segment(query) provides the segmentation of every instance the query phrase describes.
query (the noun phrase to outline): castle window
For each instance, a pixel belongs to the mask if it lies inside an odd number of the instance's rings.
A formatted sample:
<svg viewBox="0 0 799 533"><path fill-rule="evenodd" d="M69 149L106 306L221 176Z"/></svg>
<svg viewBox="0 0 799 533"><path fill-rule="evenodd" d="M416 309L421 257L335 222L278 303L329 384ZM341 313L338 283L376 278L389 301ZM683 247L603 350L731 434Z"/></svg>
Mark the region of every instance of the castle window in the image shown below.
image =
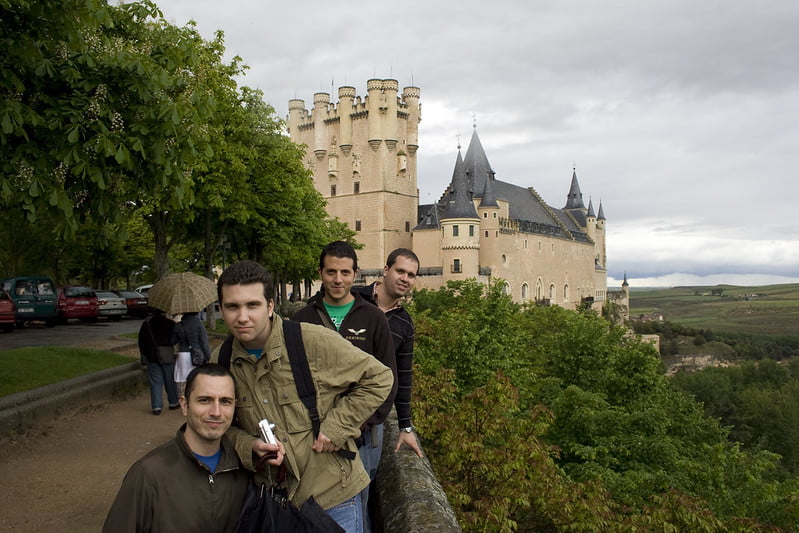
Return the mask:
<svg viewBox="0 0 799 533"><path fill-rule="evenodd" d="M527 249L528 247L528 241L526 238L524 241L524 248Z"/></svg>
<svg viewBox="0 0 799 533"><path fill-rule="evenodd" d="M410 223L409 221L405 221L405 232L410 232Z"/></svg>
<svg viewBox="0 0 799 533"><path fill-rule="evenodd" d="M336 185L334 184L332 184L330 190L330 196L332 197L336 196Z"/></svg>
<svg viewBox="0 0 799 533"><path fill-rule="evenodd" d="M505 254L502 254L501 259L503 265L507 263L507 258Z"/></svg>
<svg viewBox="0 0 799 533"><path fill-rule="evenodd" d="M568 284L564 284L563 291L563 298L564 302L568 302L569 300L569 286Z"/></svg>
<svg viewBox="0 0 799 533"><path fill-rule="evenodd" d="M459 226L457 225L453 225L452 236L455 237L459 236Z"/></svg>
<svg viewBox="0 0 799 533"><path fill-rule="evenodd" d="M523 283L521 287L521 296L522 300L527 300L528 298L528 285L527 283Z"/></svg>
<svg viewBox="0 0 799 533"><path fill-rule="evenodd" d="M493 218L497 218L497 214L495 211L493 214Z"/></svg>
<svg viewBox="0 0 799 533"><path fill-rule="evenodd" d="M454 273L460 273L461 271L461 264L460 259L455 259L453 260L452 271Z"/></svg>
<svg viewBox="0 0 799 533"><path fill-rule="evenodd" d="M359 181L355 181L353 185L353 190L354 194L359 194L360 192L360 183Z"/></svg>
<svg viewBox="0 0 799 533"><path fill-rule="evenodd" d="M355 231L361 231L361 220L356 220L355 223Z"/></svg>
<svg viewBox="0 0 799 533"><path fill-rule="evenodd" d="M487 212L484 212L484 218L487 218Z"/></svg>
<svg viewBox="0 0 799 533"><path fill-rule="evenodd" d="M510 286L508 282L505 282L503 286L503 294L508 295L512 294L511 293L511 291Z"/></svg>
<svg viewBox="0 0 799 533"><path fill-rule="evenodd" d="M554 300L555 296L555 285L553 284L551 284L549 290L549 298L552 300Z"/></svg>
<svg viewBox="0 0 799 533"><path fill-rule="evenodd" d="M470 237L474 237L474 225L469 225L469 235Z"/></svg>
<svg viewBox="0 0 799 533"><path fill-rule="evenodd" d="M489 232L487 231L485 231L485 237L488 238L489 236Z"/></svg>

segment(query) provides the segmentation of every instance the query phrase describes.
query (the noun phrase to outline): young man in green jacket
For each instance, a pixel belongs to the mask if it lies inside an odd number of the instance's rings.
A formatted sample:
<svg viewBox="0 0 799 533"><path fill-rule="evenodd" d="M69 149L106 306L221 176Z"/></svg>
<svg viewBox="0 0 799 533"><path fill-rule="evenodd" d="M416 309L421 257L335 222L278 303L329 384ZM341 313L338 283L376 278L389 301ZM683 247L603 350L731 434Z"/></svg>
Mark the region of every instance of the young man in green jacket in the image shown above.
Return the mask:
<svg viewBox="0 0 799 533"><path fill-rule="evenodd" d="M358 451L354 439L360 435L360 428L390 394L394 380L391 370L370 355L355 347L336 332L314 324L301 324L302 339L316 392L320 429L315 438L308 410L299 398L283 333L282 319L274 311L273 288L270 276L262 266L252 261L240 261L227 268L218 279L218 293L223 318L234 339L229 366L236 384L236 423L228 433L244 466L254 471L260 458L272 451L277 456L266 460L269 472L256 472L256 481L260 483L278 479L280 464L285 466L285 486L292 502L299 507L311 496L346 531L360 531L363 519L359 493L369 484L369 477L357 455L351 460L335 452L340 450ZM263 418L274 424L278 444L268 444L259 437L258 423ZM218 348L212 355L211 361L219 361Z"/></svg>

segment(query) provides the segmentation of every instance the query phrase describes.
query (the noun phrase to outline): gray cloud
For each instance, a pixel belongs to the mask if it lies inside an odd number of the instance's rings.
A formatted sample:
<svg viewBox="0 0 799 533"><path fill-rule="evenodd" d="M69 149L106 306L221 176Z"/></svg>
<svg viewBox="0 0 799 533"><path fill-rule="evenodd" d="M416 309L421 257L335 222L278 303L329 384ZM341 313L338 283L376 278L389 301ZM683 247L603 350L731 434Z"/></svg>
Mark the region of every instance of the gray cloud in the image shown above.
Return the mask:
<svg viewBox="0 0 799 533"><path fill-rule="evenodd" d="M309 1L285 7L244 1L168 0L159 7L178 25L195 18L201 33L210 37L216 28L224 29L229 55L239 54L251 68L241 82L260 89L282 117L289 98L303 98L309 106L314 93L349 83L363 95L368 77L395 77L402 86L413 84L422 88L422 122L420 126L419 185L422 203L436 200L451 177L459 132L465 149L476 117L480 138L499 178L535 188L550 205L563 207L574 164L585 197L603 205L608 218L611 276L642 278L678 272L693 276L715 273L779 275L799 281L799 242L794 204L799 193L795 170L799 167L799 131L794 124L799 113L799 33L794 30L799 4L792 2L653 0L588 1L498 0L490 5L469 0L454 4L440 0L375 3Z"/></svg>

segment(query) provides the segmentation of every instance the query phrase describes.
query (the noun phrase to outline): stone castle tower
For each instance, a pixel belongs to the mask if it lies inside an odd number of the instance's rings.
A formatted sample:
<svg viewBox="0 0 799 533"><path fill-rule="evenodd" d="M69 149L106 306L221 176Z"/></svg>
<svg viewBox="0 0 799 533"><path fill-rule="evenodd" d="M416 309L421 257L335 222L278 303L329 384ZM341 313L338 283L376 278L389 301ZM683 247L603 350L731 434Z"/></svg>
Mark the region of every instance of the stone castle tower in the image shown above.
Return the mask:
<svg viewBox="0 0 799 533"><path fill-rule="evenodd" d="M312 170L315 185L327 202L328 214L346 223L357 232L357 240L365 246L358 252L361 271L367 273L381 269L389 252L398 247L412 248L411 230L415 226L418 201L417 174L418 125L421 119L420 90L416 87L405 87L399 95L397 79L370 79L367 83L366 97L356 96L356 88L348 86L338 88L338 104L332 104L330 94L322 92L314 93L313 109L307 111L304 100L294 99L289 101L288 131L292 142L306 145L306 165Z"/></svg>

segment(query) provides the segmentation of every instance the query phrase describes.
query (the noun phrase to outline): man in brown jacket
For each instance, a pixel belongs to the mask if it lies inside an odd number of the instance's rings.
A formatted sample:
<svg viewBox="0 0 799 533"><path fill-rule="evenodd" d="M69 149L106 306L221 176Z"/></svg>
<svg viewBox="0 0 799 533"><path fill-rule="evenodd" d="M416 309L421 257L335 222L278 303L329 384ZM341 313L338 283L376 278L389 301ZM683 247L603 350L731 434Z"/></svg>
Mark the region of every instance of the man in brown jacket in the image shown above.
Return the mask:
<svg viewBox="0 0 799 533"><path fill-rule="evenodd" d="M233 419L235 408L235 389L233 379L228 370L218 365L203 365L192 370L187 378L185 396L180 398L180 404L187 421L178 431L176 438L151 451L132 466L125 477L119 492L107 516L103 529L103 533L147 533L189 531L233 532L243 502L250 476L241 466L234 449L224 436Z"/></svg>

